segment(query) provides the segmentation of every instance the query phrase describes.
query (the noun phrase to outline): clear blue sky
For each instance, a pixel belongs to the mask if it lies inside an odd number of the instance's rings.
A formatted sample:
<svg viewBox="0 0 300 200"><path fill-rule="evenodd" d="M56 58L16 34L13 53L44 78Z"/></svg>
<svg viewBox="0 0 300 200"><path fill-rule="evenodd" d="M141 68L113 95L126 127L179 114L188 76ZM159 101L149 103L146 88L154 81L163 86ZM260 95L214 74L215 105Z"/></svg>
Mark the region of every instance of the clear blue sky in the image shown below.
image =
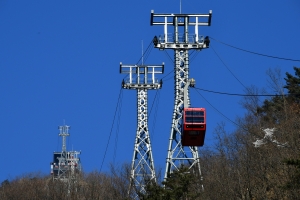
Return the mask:
<svg viewBox="0 0 300 200"><path fill-rule="evenodd" d="M169 1L164 0L124 1L117 0L103 1L51 1L29 0L25 1L7 0L0 0L0 136L1 164L0 181L31 172L49 173L53 151L61 151L61 138L58 138L58 126L64 124L71 125L70 136L67 143L67 149L82 150L81 158L84 171L99 170L111 130L121 84L124 75L119 73L119 63L135 64L141 56L143 42L144 49L149 45L153 37L163 33L163 26L150 26L150 13L152 9L157 13L180 13L179 0ZM300 59L299 49L300 43L300 2L296 0L237 1L200 0L182 0L182 13L207 13L213 11L212 23L211 27L200 27L199 33L241 48L270 55L289 58ZM293 73L293 66L299 66L299 62L278 60L245 53L223 45L212 40L211 44L231 72L246 86L254 85L272 92L267 86L267 76L265 72L270 68L280 68L283 74L287 71ZM118 136L116 141L117 126L115 121L102 171L108 171L110 162L120 163L131 162L136 128L136 91L124 89ZM196 79L197 87L209 90L231 93L244 93L244 88L227 69L212 49L202 50L190 64L190 76ZM173 72L171 76L166 77L160 95L156 120L154 120L155 109L153 108L149 121L155 167L165 169L165 161L170 131L174 99ZM219 111L232 120L243 115L244 111L239 103L243 98L235 96L220 95L199 91ZM232 130L234 126L214 109L194 91L191 92L192 107L206 107L208 121L206 143L206 147L213 147L213 131L217 124L223 121L227 124L228 129ZM173 70L173 64L164 52L153 49L145 63L158 64L165 62L165 75ZM149 108L152 104L156 91L149 91ZM169 50L168 53L173 60L173 52Z"/></svg>

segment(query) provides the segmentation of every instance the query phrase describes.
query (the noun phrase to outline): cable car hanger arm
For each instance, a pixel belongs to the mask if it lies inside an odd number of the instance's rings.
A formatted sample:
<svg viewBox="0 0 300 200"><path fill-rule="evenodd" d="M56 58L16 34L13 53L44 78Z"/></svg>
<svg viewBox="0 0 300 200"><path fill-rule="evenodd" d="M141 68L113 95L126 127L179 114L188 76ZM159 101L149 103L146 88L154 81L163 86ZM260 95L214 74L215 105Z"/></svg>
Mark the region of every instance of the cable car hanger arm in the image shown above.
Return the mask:
<svg viewBox="0 0 300 200"><path fill-rule="evenodd" d="M188 100L187 96L188 92L187 92L188 90L189 85L190 87L194 87L196 82L195 83L195 79L191 78L192 79L189 79L184 87L184 108L189 108Z"/></svg>

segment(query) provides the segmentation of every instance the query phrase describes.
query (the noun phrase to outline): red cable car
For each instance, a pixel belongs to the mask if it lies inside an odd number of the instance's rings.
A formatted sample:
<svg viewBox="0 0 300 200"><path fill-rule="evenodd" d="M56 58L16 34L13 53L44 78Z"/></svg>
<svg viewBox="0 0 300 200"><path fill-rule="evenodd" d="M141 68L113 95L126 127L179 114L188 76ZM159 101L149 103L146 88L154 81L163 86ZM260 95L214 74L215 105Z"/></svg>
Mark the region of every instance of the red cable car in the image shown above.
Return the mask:
<svg viewBox="0 0 300 200"><path fill-rule="evenodd" d="M183 113L183 125L182 132L182 145L185 146L203 146L204 144L205 135L206 129L206 112L205 108L184 108Z"/></svg>

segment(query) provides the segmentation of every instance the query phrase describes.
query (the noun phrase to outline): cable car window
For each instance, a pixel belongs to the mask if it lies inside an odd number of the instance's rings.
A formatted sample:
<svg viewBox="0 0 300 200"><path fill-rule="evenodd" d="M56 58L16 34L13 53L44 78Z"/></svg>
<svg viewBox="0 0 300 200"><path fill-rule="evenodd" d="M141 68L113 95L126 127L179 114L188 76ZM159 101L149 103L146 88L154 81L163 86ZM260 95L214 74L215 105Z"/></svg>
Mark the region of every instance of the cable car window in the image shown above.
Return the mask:
<svg viewBox="0 0 300 200"><path fill-rule="evenodd" d="M204 117L194 117L194 122L200 123L204 123Z"/></svg>
<svg viewBox="0 0 300 200"><path fill-rule="evenodd" d="M202 111L187 111L184 113L188 116L204 116L204 112Z"/></svg>
<svg viewBox="0 0 300 200"><path fill-rule="evenodd" d="M193 117L186 117L185 120L187 122L193 122Z"/></svg>
<svg viewBox="0 0 300 200"><path fill-rule="evenodd" d="M202 111L193 111L193 115L196 116L204 116L204 112Z"/></svg>
<svg viewBox="0 0 300 200"><path fill-rule="evenodd" d="M184 113L188 116L192 115L192 111L187 111Z"/></svg>
<svg viewBox="0 0 300 200"><path fill-rule="evenodd" d="M204 123L204 117L185 117L185 122L190 123Z"/></svg>

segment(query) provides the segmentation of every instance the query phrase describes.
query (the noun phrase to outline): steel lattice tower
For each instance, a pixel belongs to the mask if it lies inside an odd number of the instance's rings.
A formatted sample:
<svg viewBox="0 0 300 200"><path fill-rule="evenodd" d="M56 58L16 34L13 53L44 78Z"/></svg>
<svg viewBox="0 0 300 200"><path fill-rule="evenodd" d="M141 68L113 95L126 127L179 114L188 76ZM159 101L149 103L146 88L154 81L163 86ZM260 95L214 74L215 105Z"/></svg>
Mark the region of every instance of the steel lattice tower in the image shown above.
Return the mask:
<svg viewBox="0 0 300 200"><path fill-rule="evenodd" d="M82 152L74 151L67 151L66 142L67 138L70 134L69 133L70 126L64 125L58 127L60 132L59 134L62 138L62 151L60 152L54 152L54 158L52 163L51 164L51 173L53 177L53 180L58 180L63 181L70 184L77 180L77 176L81 171L81 165L80 161L79 156Z"/></svg>
<svg viewBox="0 0 300 200"><path fill-rule="evenodd" d="M171 129L167 157L165 174L164 178L166 179L168 175L172 173L173 170L178 170L179 165L187 165L191 169L196 169L202 179L198 150L197 146L183 147L181 143L182 127L182 119L184 103L184 88L187 83L189 76L189 50L201 50L209 47L209 37L198 36L198 26L210 26L212 14L212 10L207 14L154 14L153 9L151 12L151 25L164 25L164 35L158 37L154 36L153 42L155 47L161 50L170 49L174 49L174 57L175 95L174 110L173 112ZM189 34L189 26L195 26L194 34ZM168 33L168 26L174 26L174 33ZM190 105L189 93L187 89L187 96L186 96L188 105ZM179 31L183 31L183 34L180 34Z"/></svg>
<svg viewBox="0 0 300 200"><path fill-rule="evenodd" d="M129 74L129 78L127 80L123 80L122 85L123 89L133 89L137 90L137 128L134 146L133 156L131 168L131 172L129 194L133 188L134 190L134 198L138 200L138 193L145 193L145 185L150 181L156 182L156 178L152 153L149 130L148 127L148 120L147 91L153 89L160 89L162 86L162 82L155 79L155 74L163 74L164 64L160 65L123 65L120 62L120 73L125 73Z"/></svg>

